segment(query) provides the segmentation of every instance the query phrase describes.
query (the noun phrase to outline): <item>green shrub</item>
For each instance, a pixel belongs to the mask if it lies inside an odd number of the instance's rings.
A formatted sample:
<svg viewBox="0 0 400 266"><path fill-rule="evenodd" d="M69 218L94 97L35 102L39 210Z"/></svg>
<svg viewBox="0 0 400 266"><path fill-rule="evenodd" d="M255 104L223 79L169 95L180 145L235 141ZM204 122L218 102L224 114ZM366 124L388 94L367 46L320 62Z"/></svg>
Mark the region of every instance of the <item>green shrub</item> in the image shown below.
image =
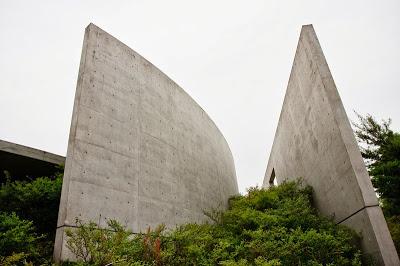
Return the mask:
<svg viewBox="0 0 400 266"><path fill-rule="evenodd" d="M112 231L105 229L99 229L94 223L82 224L78 221L78 228L68 232L68 246L74 254L88 265L104 265L108 263L116 265L251 265L361 265L361 253L358 247L359 240L356 234L348 228L336 224L328 218L320 217L312 206L312 189L308 187L302 187L299 182L289 182L267 190L255 188L250 189L247 195L234 197L229 202L230 208L225 212L213 217L217 222L213 224L189 224L183 225L171 231L163 231L163 226L153 231L149 230L146 234L138 234L131 237L131 232L124 230L116 221L110 221L109 226Z"/></svg>
<svg viewBox="0 0 400 266"><path fill-rule="evenodd" d="M57 222L59 205L62 183L62 175L58 175L54 178L44 177L39 177L32 181L16 181L12 182L9 180L0 186L0 211L9 213L14 212L21 218L32 221L39 234L45 234L48 240L54 241Z"/></svg>
<svg viewBox="0 0 400 266"><path fill-rule="evenodd" d="M23 229L16 223L9 224L10 232L14 232L28 235L35 238L35 248L31 250L26 250L22 253L19 253L19 248L11 245L7 247L14 249L15 254L2 263L5 265L8 264L13 265L17 259L23 260L26 258L34 258L35 264L39 263L49 263L51 260L53 249L56 229L59 204L62 182L62 175L58 174L55 178L43 177L37 178L31 181L11 181L9 178L0 188L0 212L7 216L21 218L26 225L30 225L29 232L19 230ZM25 240L30 243L29 237ZM10 236L4 236L5 240ZM11 231L12 226L16 227Z"/></svg>
<svg viewBox="0 0 400 266"><path fill-rule="evenodd" d="M0 265L14 265L23 264L27 260L32 260L36 261L40 260L39 244L42 237L36 234L32 222L20 219L15 213L10 214L4 213L0 213Z"/></svg>
<svg viewBox="0 0 400 266"><path fill-rule="evenodd" d="M66 230L67 240L67 246L78 259L78 265L106 265L110 263L114 265L161 265L161 252L160 248L161 240L161 232L165 229L162 225L153 231L148 230L147 234L141 235L135 235L129 230L124 229L116 220L108 220L108 228L99 228L95 223L91 222L87 224L83 224L78 218L76 221L77 228Z"/></svg>

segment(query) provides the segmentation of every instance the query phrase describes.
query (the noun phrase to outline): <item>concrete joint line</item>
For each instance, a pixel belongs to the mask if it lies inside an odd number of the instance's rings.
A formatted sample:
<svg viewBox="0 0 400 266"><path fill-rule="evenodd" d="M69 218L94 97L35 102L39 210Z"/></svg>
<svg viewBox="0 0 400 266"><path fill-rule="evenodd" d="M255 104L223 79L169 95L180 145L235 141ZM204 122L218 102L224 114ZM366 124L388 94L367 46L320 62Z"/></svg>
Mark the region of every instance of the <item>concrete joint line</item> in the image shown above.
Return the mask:
<svg viewBox="0 0 400 266"><path fill-rule="evenodd" d="M337 222L337 224L340 224L353 216L365 209L371 207L379 207L379 204L374 204L376 205L368 205L361 208L352 214L341 220L342 221Z"/></svg>
<svg viewBox="0 0 400 266"><path fill-rule="evenodd" d="M58 226L57 229L61 228L65 228L63 227L67 228L69 227L70 228L79 228L79 226L75 225L61 225L63 226ZM100 229L105 230L113 232L115 232L117 231L106 228L97 228ZM135 234L137 233L132 233Z"/></svg>

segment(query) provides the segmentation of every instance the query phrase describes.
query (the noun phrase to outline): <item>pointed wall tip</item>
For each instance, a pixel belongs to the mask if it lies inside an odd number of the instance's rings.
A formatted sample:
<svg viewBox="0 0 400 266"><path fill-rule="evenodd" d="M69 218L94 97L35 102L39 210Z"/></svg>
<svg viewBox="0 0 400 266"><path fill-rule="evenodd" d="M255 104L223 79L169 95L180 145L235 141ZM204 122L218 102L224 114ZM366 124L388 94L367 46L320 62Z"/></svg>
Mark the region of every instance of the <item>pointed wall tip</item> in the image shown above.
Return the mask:
<svg viewBox="0 0 400 266"><path fill-rule="evenodd" d="M97 27L98 29L98 26L91 22L87 25L86 29L93 27Z"/></svg>
<svg viewBox="0 0 400 266"><path fill-rule="evenodd" d="M304 36L302 35L306 34L308 35L309 33L315 36L315 39L317 39L316 33L314 28L313 25L314 24L304 24L306 25L302 25L300 36Z"/></svg>
<svg viewBox="0 0 400 266"><path fill-rule="evenodd" d="M314 30L313 24L304 24L306 25L302 25L302 30L308 30L306 29L313 30Z"/></svg>

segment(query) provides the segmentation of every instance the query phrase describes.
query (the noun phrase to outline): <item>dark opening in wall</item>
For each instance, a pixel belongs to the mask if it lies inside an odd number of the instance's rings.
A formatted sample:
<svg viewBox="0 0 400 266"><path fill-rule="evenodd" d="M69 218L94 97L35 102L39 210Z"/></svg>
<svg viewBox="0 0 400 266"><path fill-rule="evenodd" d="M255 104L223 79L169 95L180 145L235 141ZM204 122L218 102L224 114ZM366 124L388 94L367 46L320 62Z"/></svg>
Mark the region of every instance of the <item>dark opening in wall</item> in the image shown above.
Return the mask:
<svg viewBox="0 0 400 266"><path fill-rule="evenodd" d="M269 181L269 185L272 186L276 186L277 184L277 182L275 172L273 167L272 171Z"/></svg>

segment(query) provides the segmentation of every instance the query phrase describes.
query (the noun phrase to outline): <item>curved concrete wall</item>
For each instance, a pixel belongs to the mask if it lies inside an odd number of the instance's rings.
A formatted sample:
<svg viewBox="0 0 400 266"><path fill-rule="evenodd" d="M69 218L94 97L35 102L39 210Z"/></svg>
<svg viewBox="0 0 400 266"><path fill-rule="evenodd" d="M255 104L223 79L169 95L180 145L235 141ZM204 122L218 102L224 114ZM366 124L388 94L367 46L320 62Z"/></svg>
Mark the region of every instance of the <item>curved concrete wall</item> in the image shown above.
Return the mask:
<svg viewBox="0 0 400 266"><path fill-rule="evenodd" d="M233 157L226 141L214 123L195 101L176 84L158 69L131 49L93 24L86 28L73 113L62 191L54 256L56 260L71 258L65 245L64 228L73 227L76 217L86 221L92 220L105 227L106 219L117 219L135 232L139 232L162 223L170 227L187 222L200 222L208 219L202 212L214 208L225 208L229 197L238 193Z"/></svg>
<svg viewBox="0 0 400 266"><path fill-rule="evenodd" d="M302 28L275 137L264 179L264 187L268 187L275 177L279 184L284 179L295 179L302 176L313 188L316 207L325 215L332 216L337 223L348 225L363 235L362 243L364 251L370 254L377 260L379 265L400 265L399 260L365 166L350 124L316 35L312 26L308 25Z"/></svg>

